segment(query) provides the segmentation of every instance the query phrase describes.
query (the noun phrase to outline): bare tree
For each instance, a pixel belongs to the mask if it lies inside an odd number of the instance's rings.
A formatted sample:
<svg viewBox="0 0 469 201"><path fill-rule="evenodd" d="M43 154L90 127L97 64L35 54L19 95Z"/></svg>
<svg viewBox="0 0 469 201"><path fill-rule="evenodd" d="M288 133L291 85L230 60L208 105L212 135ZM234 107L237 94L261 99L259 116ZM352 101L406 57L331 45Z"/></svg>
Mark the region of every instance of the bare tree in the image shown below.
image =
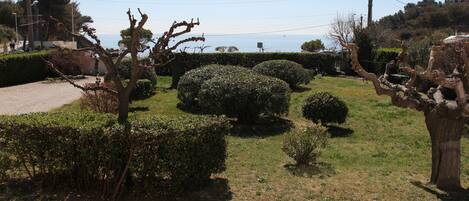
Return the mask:
<svg viewBox="0 0 469 201"><path fill-rule="evenodd" d="M423 112L425 116L425 121L430 135L432 147L432 170L430 182L437 185L438 188L444 190L459 190L462 188L460 182L461 151L460 142L464 127L465 121L469 116L469 59L468 55L469 49L469 41L460 40L455 42L441 44L432 48L429 61L427 68L423 68L418 66L412 68L407 62L407 47L403 44L402 46L403 50L397 58L388 66L386 72L390 72L392 68L396 68L408 74L411 78L404 84L389 82L390 75L387 73L380 77L372 73L367 72L360 63L358 59L358 48L355 44L351 43L342 35L335 35L336 39L340 42L342 46L350 51L351 55L353 69L358 75L372 82L377 94L390 96L393 104L400 107L407 108L412 108ZM423 94L416 89L416 79L418 78L431 82L435 86Z"/></svg>
<svg viewBox="0 0 469 201"><path fill-rule="evenodd" d="M336 40L337 36L346 41L347 42L352 42L353 38L354 29L356 28L355 18L353 14L352 14L347 17L342 15L337 15L331 25L331 29L328 36L335 40L336 44L340 46L340 41Z"/></svg>
<svg viewBox="0 0 469 201"><path fill-rule="evenodd" d="M204 53L205 49L212 47L210 46L202 45L194 48L199 49L200 53Z"/></svg>
<svg viewBox="0 0 469 201"><path fill-rule="evenodd" d="M240 51L239 50L237 47L233 46L229 46L227 49L227 52L231 53L236 52Z"/></svg>
<svg viewBox="0 0 469 201"><path fill-rule="evenodd" d="M55 21L58 29L74 36L79 40L84 47L80 49L74 50L59 48L59 51L91 51L105 65L108 74L107 76L112 82L114 87L110 88L99 84L91 87L81 86L69 79L50 61L46 61L58 74L74 86L84 91L90 91L101 90L116 95L119 101L118 107L119 121L124 122L128 119L129 105L129 97L138 80L144 72L150 68L155 68L163 66L174 60L175 57L173 53L180 45L188 42L205 41L205 37L192 37L181 40L171 45L170 44L176 37L181 36L192 31L194 27L200 25L199 20L195 21L174 22L168 31L164 32L162 36L157 39L152 48L146 45L141 43L140 35L148 19L148 15L144 14L138 8L141 18L140 22L136 19L129 9L127 13L130 24L129 28L130 34L130 39L129 46L120 53L112 53L102 47L101 42L95 33L95 29L87 26L82 27L83 34L77 34L65 29L64 24L51 17L51 20ZM118 69L122 62L130 54L131 64L131 74L129 83L124 85L119 74ZM150 60L140 61L138 55L141 53L150 50Z"/></svg>

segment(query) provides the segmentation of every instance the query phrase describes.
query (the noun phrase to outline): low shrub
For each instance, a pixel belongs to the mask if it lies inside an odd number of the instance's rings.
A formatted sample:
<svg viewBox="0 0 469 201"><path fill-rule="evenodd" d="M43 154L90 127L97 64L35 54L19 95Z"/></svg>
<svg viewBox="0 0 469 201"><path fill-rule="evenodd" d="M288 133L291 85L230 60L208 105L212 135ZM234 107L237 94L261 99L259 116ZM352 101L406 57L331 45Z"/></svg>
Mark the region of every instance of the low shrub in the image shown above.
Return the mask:
<svg viewBox="0 0 469 201"><path fill-rule="evenodd" d="M328 136L327 129L320 125L315 125L302 129L297 129L290 133L286 134L284 139L283 144L282 150L290 157L296 161L297 165L309 165L316 162L322 148L326 147Z"/></svg>
<svg viewBox="0 0 469 201"><path fill-rule="evenodd" d="M140 100L148 98L156 94L156 88L153 84L152 81L145 79L141 79L139 80L138 80L134 88L131 93L130 98L132 100Z"/></svg>
<svg viewBox="0 0 469 201"><path fill-rule="evenodd" d="M82 96L80 100L80 105L81 109L85 110L89 110L100 113L117 113L118 109L118 99L115 95L105 91L86 91L82 92ZM101 85L110 89L114 88L112 84L107 82L106 82ZM89 83L84 85L86 86L84 87L92 87L96 86L96 83Z"/></svg>
<svg viewBox="0 0 469 201"><path fill-rule="evenodd" d="M127 164L130 152L132 157L128 165L129 169L127 183L142 184L142 191L152 191L166 189L173 191L183 191L201 187L206 183L212 173L222 172L225 168L226 146L225 136L230 128L228 121L220 117L198 116L188 116L173 118L166 117L135 119L124 125L116 124L116 116L84 112L81 113L43 113L15 116L0 116L0 158L4 160L0 164L0 172L9 174L28 175L32 180L40 179L44 185L67 187L91 191L111 192ZM167 187L161 188L161 185L171 184Z"/></svg>
<svg viewBox="0 0 469 201"><path fill-rule="evenodd" d="M245 123L253 123L256 118L261 114L273 116L283 115L288 113L289 108L290 90L287 83L279 79L261 75L253 74L227 74L229 75L219 76L205 82L202 86L199 95L199 100L202 112L212 114L223 114L232 117L238 118L238 121Z"/></svg>
<svg viewBox="0 0 469 201"><path fill-rule="evenodd" d="M46 78L50 76L54 76L56 73L52 72L42 58L48 58L50 52L46 51L42 51L40 52L11 54L0 56L0 87L10 86L15 85L44 80Z"/></svg>
<svg viewBox="0 0 469 201"><path fill-rule="evenodd" d="M322 92L313 95L307 98L304 104L302 109L303 115L306 119L313 121L315 123L321 123L325 124L332 123L338 123L340 124L345 122L348 114L348 108L345 103L338 98L334 96L327 92Z"/></svg>
<svg viewBox="0 0 469 201"><path fill-rule="evenodd" d="M189 71L183 76L181 78L178 84L178 98L181 102L186 108L198 108L199 104L198 97L199 92L201 87L204 82L218 76L224 75L232 73L238 74L241 73L254 73L250 70L242 67L236 66L229 66L219 65L213 64Z"/></svg>
<svg viewBox="0 0 469 201"><path fill-rule="evenodd" d="M118 70L120 78L123 79L130 79L131 75L131 67L132 63L131 60L123 60ZM157 83L157 75L154 68L146 69L140 78L141 79L145 79L150 80L153 86L156 87Z"/></svg>
<svg viewBox="0 0 469 201"><path fill-rule="evenodd" d="M298 63L286 60L273 60L269 61L263 62L257 65L253 69L254 71L264 75L273 77L278 78L288 83L291 88L296 88L301 84L309 84L313 78L308 70L304 69L302 65L298 64Z"/></svg>

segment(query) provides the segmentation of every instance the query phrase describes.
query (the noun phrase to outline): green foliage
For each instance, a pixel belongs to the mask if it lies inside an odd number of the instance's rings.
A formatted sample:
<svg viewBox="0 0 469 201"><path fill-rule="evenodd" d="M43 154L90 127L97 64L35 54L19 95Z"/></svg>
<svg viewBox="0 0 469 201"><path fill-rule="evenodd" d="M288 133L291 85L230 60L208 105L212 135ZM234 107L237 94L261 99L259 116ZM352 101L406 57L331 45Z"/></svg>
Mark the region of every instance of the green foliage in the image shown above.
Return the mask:
<svg viewBox="0 0 469 201"><path fill-rule="evenodd" d="M301 84L309 84L313 78L308 70L305 69L298 63L286 60L273 60L269 61L263 62L257 65L253 69L254 71L263 75L274 77L282 80L288 83L291 88L297 88Z"/></svg>
<svg viewBox="0 0 469 201"><path fill-rule="evenodd" d="M11 28L15 28L15 17L12 13L18 13L16 14L19 15L23 14L23 8L19 5L12 1L1 1L0 4L0 24L7 26ZM18 16L18 22L19 24L23 24L22 21L22 17Z"/></svg>
<svg viewBox="0 0 469 201"><path fill-rule="evenodd" d="M119 71L119 75L121 79L130 79L131 75L131 71L132 67L131 68L132 63L131 60L126 60L122 61L121 65L118 70ZM153 86L156 87L157 83L157 76L155 71L156 70L152 68L150 69L146 69L146 72L145 70L140 78L141 79L145 79L150 80Z"/></svg>
<svg viewBox="0 0 469 201"><path fill-rule="evenodd" d="M16 39L16 33L14 29L1 25L0 26L0 43L7 43L11 41Z"/></svg>
<svg viewBox="0 0 469 201"><path fill-rule="evenodd" d="M371 37L369 32L365 29L359 28L355 28L354 31L354 36L353 41L358 47L359 48L358 53L358 58L361 64L364 68L366 70L369 72L375 73L379 73L374 67L373 59L374 57L374 46L372 37Z"/></svg>
<svg viewBox="0 0 469 201"><path fill-rule="evenodd" d="M189 109L196 109L199 105L198 96L202 85L206 81L218 76L225 75L233 73L235 74L244 73L254 73L250 70L239 66L227 66L214 64L192 70L187 72L180 80L177 87L178 91L178 97L181 102L183 106Z"/></svg>
<svg viewBox="0 0 469 201"><path fill-rule="evenodd" d="M136 84L134 89L132 91L130 96L131 100L140 100L148 98L156 94L156 88L149 79L139 79Z"/></svg>
<svg viewBox="0 0 469 201"><path fill-rule="evenodd" d="M261 75L242 73L235 74L234 73L216 77L205 82L202 86L199 93L199 102L202 112L213 114L223 114L232 117L236 117L240 123L253 123L261 114L273 116L287 114L289 109L290 90L287 83L279 79Z"/></svg>
<svg viewBox="0 0 469 201"><path fill-rule="evenodd" d="M164 75L173 75L173 87L176 87L179 81L180 77L184 75L187 71L207 65L214 64L227 65L242 66L248 68L252 68L261 62L272 60L287 60L297 62L307 69L313 69L325 74L332 75L338 74L334 66L337 56L333 54L319 53L199 53L193 54L181 53L177 53L175 60L164 67L157 69L159 74Z"/></svg>
<svg viewBox="0 0 469 201"><path fill-rule="evenodd" d="M301 47L302 50L308 52L317 52L325 49L325 47L323 43L320 39L316 39L318 40L313 40L303 43Z"/></svg>
<svg viewBox="0 0 469 201"><path fill-rule="evenodd" d="M109 188L114 187L128 160L130 152L134 155L129 166L130 176L126 179L153 185L144 185L146 191L161 190L158 186L170 183L169 190L174 191L182 191L194 188L198 188L205 184L211 174L223 171L225 167L226 151L226 142L224 137L228 133L229 127L227 120L221 118L204 116L189 116L173 118L164 117L141 119L135 119L124 125L117 124L113 115L79 112L81 113L57 113L49 114L43 113L15 116L0 116L0 158L7 160L0 163L0 172L10 175L30 175L32 179L41 179L44 184L51 186L67 186L73 188L109 192Z"/></svg>
<svg viewBox="0 0 469 201"><path fill-rule="evenodd" d="M145 45L151 41L153 37L153 32L152 34L151 30L143 29L139 32L140 38L139 44L143 45L142 46L138 48L143 49ZM128 28L123 30L120 32L121 40L117 43L121 44L123 44L127 47L129 47L131 43L131 35L130 28Z"/></svg>
<svg viewBox="0 0 469 201"><path fill-rule="evenodd" d="M0 56L0 87L10 86L20 84L43 80L49 76L53 76L54 74L49 68L42 58L49 57L49 52L45 51L40 52L14 54L4 55Z"/></svg>
<svg viewBox="0 0 469 201"><path fill-rule="evenodd" d="M395 59L396 59L399 54L402 50L403 49L397 48L379 48L374 54L374 71L379 75L381 75L385 73L386 68L386 64Z"/></svg>
<svg viewBox="0 0 469 201"><path fill-rule="evenodd" d="M326 147L328 136L327 129L320 125L315 125L305 128L301 129L297 129L290 133L285 134L282 150L290 157L294 159L298 165L308 165L316 162L322 148Z"/></svg>
<svg viewBox="0 0 469 201"><path fill-rule="evenodd" d="M348 114L348 108L345 103L338 98L334 96L327 92L320 92L322 93L317 93L307 98L302 108L303 117L316 123L328 124L329 123L338 123L340 124L345 122Z"/></svg>

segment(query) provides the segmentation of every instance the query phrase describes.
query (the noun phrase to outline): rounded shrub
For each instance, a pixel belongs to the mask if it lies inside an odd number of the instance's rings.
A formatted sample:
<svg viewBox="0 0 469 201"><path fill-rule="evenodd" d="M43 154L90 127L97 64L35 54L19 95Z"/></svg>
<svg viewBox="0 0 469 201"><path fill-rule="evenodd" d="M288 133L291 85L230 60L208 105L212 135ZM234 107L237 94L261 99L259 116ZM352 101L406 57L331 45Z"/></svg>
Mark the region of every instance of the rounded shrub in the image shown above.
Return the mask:
<svg viewBox="0 0 469 201"><path fill-rule="evenodd" d="M131 77L132 61L130 60L123 60L121 64L118 69L119 76L123 79L130 79ZM158 85L157 84L157 76L156 72L154 68L149 68L144 71L139 79L145 79L150 80L151 84L154 86Z"/></svg>
<svg viewBox="0 0 469 201"><path fill-rule="evenodd" d="M251 123L262 114L270 116L282 115L288 113L289 108L290 90L288 86L284 81L274 78L262 75L241 73L242 74L229 74L217 77L207 81L202 86L199 95L199 99L202 112L212 114L223 114L232 117L238 118L238 121L245 123Z"/></svg>
<svg viewBox="0 0 469 201"><path fill-rule="evenodd" d="M301 65L295 62L290 61L286 60L273 60L269 61L265 61L257 65L253 68L254 71L259 73L265 75L278 78L288 83L290 87L295 88L302 84L308 84L313 78L310 72Z"/></svg>
<svg viewBox="0 0 469 201"><path fill-rule="evenodd" d="M328 136L327 129L320 125L315 125L302 129L297 129L290 133L286 134L284 139L283 144L282 150L290 157L296 161L297 165L308 165L315 162L320 153L321 149L325 147L327 142Z"/></svg>
<svg viewBox="0 0 469 201"><path fill-rule="evenodd" d="M252 73L252 70L243 67L237 66L231 66L223 65L213 64L199 68L189 71L183 76L181 78L178 84L178 98L182 103L185 107L194 108L198 108L198 95L201 87L204 82L218 76L225 75L232 73L236 74L243 73Z"/></svg>
<svg viewBox="0 0 469 201"><path fill-rule="evenodd" d="M330 123L338 123L340 124L345 122L348 114L348 108L345 103L338 98L334 96L327 92L322 92L313 95L307 98L304 104L302 109L303 113L303 117L316 123L321 123L325 124Z"/></svg>

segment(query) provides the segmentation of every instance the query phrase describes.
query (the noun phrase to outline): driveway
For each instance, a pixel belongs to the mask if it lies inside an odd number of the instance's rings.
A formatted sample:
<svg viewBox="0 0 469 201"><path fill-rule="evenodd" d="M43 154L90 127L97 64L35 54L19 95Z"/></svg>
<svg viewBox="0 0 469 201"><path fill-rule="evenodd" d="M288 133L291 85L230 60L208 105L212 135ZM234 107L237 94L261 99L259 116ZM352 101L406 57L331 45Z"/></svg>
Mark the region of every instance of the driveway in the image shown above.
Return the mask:
<svg viewBox="0 0 469 201"><path fill-rule="evenodd" d="M7 115L22 114L34 112L46 112L72 102L80 98L81 96L81 90L73 87L73 86L66 82L56 82L54 83L40 82L26 84L3 88L0 88L0 115ZM88 77L85 79L76 81L78 84L91 83L95 81L95 77Z"/></svg>

